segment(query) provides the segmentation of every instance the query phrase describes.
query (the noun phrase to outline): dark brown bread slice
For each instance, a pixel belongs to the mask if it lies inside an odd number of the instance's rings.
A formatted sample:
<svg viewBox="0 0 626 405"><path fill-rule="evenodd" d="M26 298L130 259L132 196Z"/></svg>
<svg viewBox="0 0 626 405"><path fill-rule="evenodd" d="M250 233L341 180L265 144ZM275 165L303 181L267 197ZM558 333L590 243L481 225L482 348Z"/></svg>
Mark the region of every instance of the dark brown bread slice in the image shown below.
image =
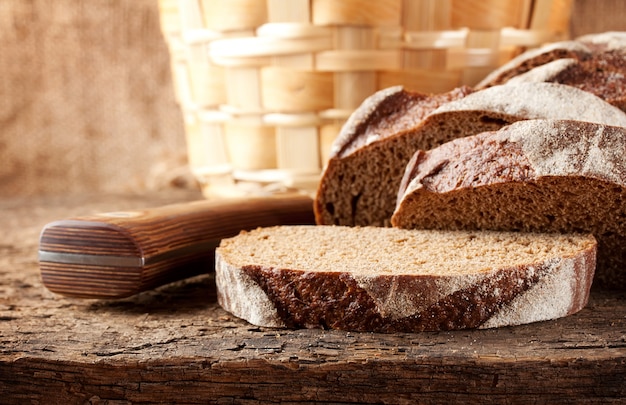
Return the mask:
<svg viewBox="0 0 626 405"><path fill-rule="evenodd" d="M490 74L477 85L475 89L482 89L495 85L507 83L517 83L525 81L541 81L557 83L573 86L592 93L622 110L626 110L626 33L604 33L581 37L574 41L567 41L551 44L539 49L529 51L519 56Z"/></svg>
<svg viewBox="0 0 626 405"><path fill-rule="evenodd" d="M400 189L397 208L392 219L393 225L402 228L451 229L479 229L536 232L592 232L598 240L598 256L597 281L601 286L626 289L626 129L576 121L530 120L515 123L498 131L456 140L429 151L417 151L408 167Z"/></svg>
<svg viewBox="0 0 626 405"><path fill-rule="evenodd" d="M386 332L408 332L508 326L558 318L577 312L586 305L594 272L596 243L592 235L534 234L490 232L459 232L415 231L377 227L283 226L257 229L223 241L216 251L216 280L219 304L229 312L256 325L268 327L315 328Z"/></svg>
<svg viewBox="0 0 626 405"><path fill-rule="evenodd" d="M518 85L495 86L445 103L422 119L414 127L391 135L380 125L369 131L366 119L351 119L346 125L342 133L369 140L361 142L357 148L343 149L345 135L341 135L336 152L326 166L317 193L314 206L317 224L355 226L388 226L395 207L398 189L407 163L414 152L419 149L427 150L450 140L500 128L505 125L522 119L545 118L575 119L626 126L626 114L593 95L570 86L551 83L522 83ZM386 116L385 109L367 103L354 113L358 117L368 117L372 114ZM377 137L369 134L382 134Z"/></svg>
<svg viewBox="0 0 626 405"><path fill-rule="evenodd" d="M398 185L405 167L413 153L422 144L413 135L415 130L430 113L443 104L464 97L472 91L466 86L438 95L427 95L405 91L400 87L393 87L378 92L366 99L347 121L334 143L320 183L314 208L318 224L365 225L373 224L382 226L391 215ZM385 185L379 190L375 190L369 185L372 178L378 179L381 184L392 181L392 185ZM378 203L389 208L389 199L393 200L391 210L378 210Z"/></svg>

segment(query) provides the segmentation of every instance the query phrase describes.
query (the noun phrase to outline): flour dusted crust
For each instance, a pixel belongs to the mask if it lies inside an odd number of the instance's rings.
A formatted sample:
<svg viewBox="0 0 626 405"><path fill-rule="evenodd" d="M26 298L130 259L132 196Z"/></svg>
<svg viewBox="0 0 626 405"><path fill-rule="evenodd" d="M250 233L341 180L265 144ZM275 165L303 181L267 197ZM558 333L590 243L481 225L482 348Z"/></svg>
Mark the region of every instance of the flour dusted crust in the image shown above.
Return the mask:
<svg viewBox="0 0 626 405"><path fill-rule="evenodd" d="M571 58L562 58L543 64L524 73L519 74L511 78L507 82L507 84L517 84L527 82L554 82L559 74L570 69L576 69L579 65L578 60Z"/></svg>
<svg viewBox="0 0 626 405"><path fill-rule="evenodd" d="M626 187L626 128L575 121L545 120L533 120L518 124L502 131L498 137L500 142L510 142L520 145L524 155L533 169L537 177L544 176L581 176L599 179L612 183L620 187Z"/></svg>
<svg viewBox="0 0 626 405"><path fill-rule="evenodd" d="M527 120L514 123L496 132L489 132L454 141L427 152L417 151L406 171L398 205L415 190L426 187L440 193L451 191L461 188L485 186L497 182L514 182L535 180L541 177L574 176L591 178L612 183L619 187L626 187L626 160L623 155L626 150L626 128L569 120ZM438 176L436 184L433 176ZM494 173L503 173L499 177Z"/></svg>
<svg viewBox="0 0 626 405"><path fill-rule="evenodd" d="M256 283L247 275L225 261L220 257L216 257L216 284L220 286L218 293L218 299L222 306L229 309L240 317L249 320L250 323L272 327L280 327L284 325L278 316L274 305ZM239 297L246 297L245 299L237 298Z"/></svg>
<svg viewBox="0 0 626 405"><path fill-rule="evenodd" d="M580 37L573 41L567 41L550 44L543 47L525 52L494 71L477 84L476 89L482 89L497 85L530 81L536 82L541 81L559 83L575 87L593 94L623 110L626 111L626 45L626 32L608 32Z"/></svg>
<svg viewBox="0 0 626 405"><path fill-rule="evenodd" d="M555 60L567 58L577 60L591 56L591 49L583 43L578 41L561 41L548 44L536 49L532 49L519 55L493 71L482 80L474 87L477 89L484 89L496 85L503 84L516 75L522 74L536 67Z"/></svg>
<svg viewBox="0 0 626 405"><path fill-rule="evenodd" d="M409 131L418 126L423 119L441 104L463 97L471 92L470 87L461 87L442 94L430 95L407 91L401 86L394 86L377 92L366 99L351 115L343 126L331 148L330 159L347 156L360 148Z"/></svg>
<svg viewBox="0 0 626 405"><path fill-rule="evenodd" d="M626 114L618 108L614 107L595 95L577 88L557 83L535 82L520 82L503 86L495 86L471 94L461 99L444 104L432 113L429 119L434 120L442 120L447 118L437 118L444 113L463 113L467 115L479 112L481 120L490 119L500 116L505 121L510 123L524 119L545 119L578 120L616 126L626 126Z"/></svg>
<svg viewBox="0 0 626 405"><path fill-rule="evenodd" d="M574 121L544 120L529 120L515 123L496 132L486 133L454 141L427 152L418 151L408 166L399 191L398 202L392 221L393 225L405 228L470 229L488 229L545 232L592 232L598 240L598 260L597 281L604 286L626 288L626 168L626 128Z"/></svg>
<svg viewBox="0 0 626 405"><path fill-rule="evenodd" d="M587 46L596 51L611 51L626 52L626 32L614 31L609 31L607 32L588 34L576 38L576 41Z"/></svg>
<svg viewBox="0 0 626 405"><path fill-rule="evenodd" d="M499 327L553 319L575 313L586 305L594 271L596 242L593 237L581 235L525 235L497 232L464 232L410 231L392 228L308 226L302 227L285 226L257 229L223 241L217 252L216 278L219 303L229 312L258 326L300 328L327 328L358 331L403 332ZM398 257L387 257L389 252L397 252Z"/></svg>
<svg viewBox="0 0 626 405"><path fill-rule="evenodd" d="M512 324L516 325L548 320L566 316L570 310L585 298L588 293L586 289L592 282L592 274L577 268L577 266L587 267L595 265L595 258L589 257L584 257L578 261L572 258L557 258L546 264L550 269L545 276L525 293L517 296L512 300L501 307L497 314L488 319L481 327L490 328L505 326ZM585 280L578 280L581 275L589 278Z"/></svg>
<svg viewBox="0 0 626 405"><path fill-rule="evenodd" d="M384 103L395 104L395 100L399 100L404 96L411 97L404 90L402 86L394 86L377 92L365 99L358 109L355 110L348 119L332 145L329 158L334 158L345 152L348 148L355 140L362 125L367 125L368 122L374 119L373 115ZM419 100L427 96L425 95L415 94L413 99ZM391 119L392 125L395 120Z"/></svg>

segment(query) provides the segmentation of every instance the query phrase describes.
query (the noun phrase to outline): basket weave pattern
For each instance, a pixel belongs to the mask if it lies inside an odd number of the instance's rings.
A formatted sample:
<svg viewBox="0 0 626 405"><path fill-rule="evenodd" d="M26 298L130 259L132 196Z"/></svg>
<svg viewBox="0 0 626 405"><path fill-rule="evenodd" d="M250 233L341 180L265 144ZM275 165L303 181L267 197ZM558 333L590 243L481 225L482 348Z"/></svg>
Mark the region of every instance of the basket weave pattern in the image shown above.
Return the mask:
<svg viewBox="0 0 626 405"><path fill-rule="evenodd" d="M314 191L332 142L346 118L368 96L380 89L395 85L426 93L443 92L463 84L472 85L523 49L566 38L572 0L186 0L160 0L162 26L170 51L177 98L185 117L189 162L207 197L293 188Z"/></svg>

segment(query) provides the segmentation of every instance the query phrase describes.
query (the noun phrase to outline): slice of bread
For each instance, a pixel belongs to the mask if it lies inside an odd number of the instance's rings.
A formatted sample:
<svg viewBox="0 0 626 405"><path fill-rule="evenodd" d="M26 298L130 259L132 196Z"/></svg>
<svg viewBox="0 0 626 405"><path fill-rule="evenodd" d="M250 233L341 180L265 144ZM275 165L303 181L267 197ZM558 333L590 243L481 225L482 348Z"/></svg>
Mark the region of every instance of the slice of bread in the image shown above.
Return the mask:
<svg viewBox="0 0 626 405"><path fill-rule="evenodd" d="M406 166L414 152L419 149L427 150L453 139L498 129L507 124L524 119L543 118L574 119L620 126L626 126L626 114L590 93L568 86L552 83L522 83L518 85L495 86L475 93L460 92L429 98L420 97L418 104L441 105L433 111L419 116L415 123L398 131L394 123L398 116L406 122L412 114L402 112L397 115L389 113L394 109L380 103L381 97L372 96L379 103L365 102L354 114L344 127L336 145L335 152L326 165L317 192L314 207L317 223L327 225L366 226L388 226L395 207L398 189ZM351 139L354 146L348 146L347 139Z"/></svg>
<svg viewBox="0 0 626 405"><path fill-rule="evenodd" d="M384 332L407 332L500 327L554 319L575 313L586 305L595 267L596 242L592 235L445 231L417 231L377 227L283 226L257 229L223 241L216 251L216 278L219 304L234 315L256 325L268 327L315 328Z"/></svg>
<svg viewBox="0 0 626 405"><path fill-rule="evenodd" d="M403 228L454 229L482 229L537 232L591 232L598 239L598 258L597 281L607 287L626 288L626 128L573 121L543 120L519 121L498 131L456 140L429 151L418 151L408 166L399 191L398 204L392 219L393 225Z"/></svg>

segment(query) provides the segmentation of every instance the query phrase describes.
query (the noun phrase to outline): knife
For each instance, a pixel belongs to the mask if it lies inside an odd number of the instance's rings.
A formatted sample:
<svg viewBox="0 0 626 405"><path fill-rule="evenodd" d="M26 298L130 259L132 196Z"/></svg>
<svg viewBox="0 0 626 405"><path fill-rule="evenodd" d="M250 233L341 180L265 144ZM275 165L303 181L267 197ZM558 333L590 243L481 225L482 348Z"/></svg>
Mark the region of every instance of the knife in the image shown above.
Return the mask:
<svg viewBox="0 0 626 405"><path fill-rule="evenodd" d="M214 267L214 249L222 239L236 235L241 231L258 227L278 225L314 224L313 203L311 198L301 195L220 200L207 200L176 204L143 210L105 213L62 220L49 223L43 229L40 236L39 261L43 284L51 291L62 295L80 298L124 298L175 281L212 271Z"/></svg>

